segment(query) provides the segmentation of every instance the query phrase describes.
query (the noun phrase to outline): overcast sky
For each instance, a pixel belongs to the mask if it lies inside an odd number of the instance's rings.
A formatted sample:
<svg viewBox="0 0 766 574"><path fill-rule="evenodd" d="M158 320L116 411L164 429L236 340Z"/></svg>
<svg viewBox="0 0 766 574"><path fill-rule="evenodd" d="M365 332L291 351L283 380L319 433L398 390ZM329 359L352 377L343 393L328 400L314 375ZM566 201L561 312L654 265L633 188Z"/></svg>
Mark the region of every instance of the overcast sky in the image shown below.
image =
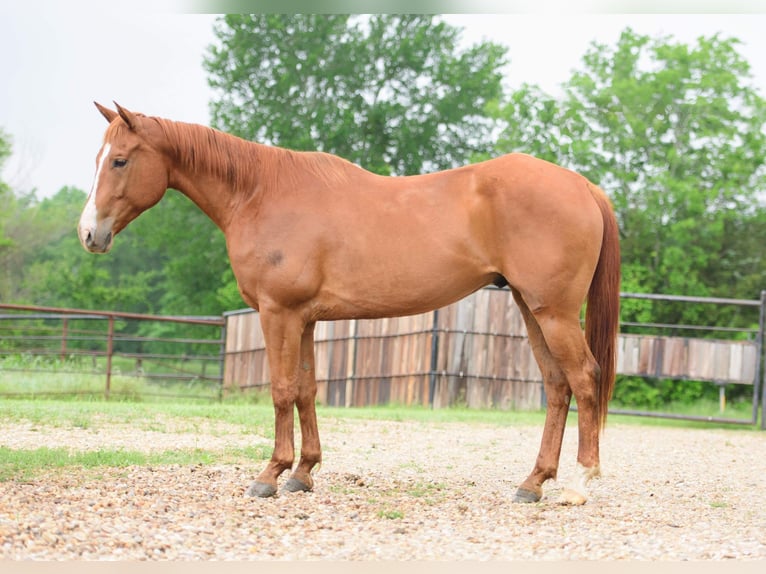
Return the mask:
<svg viewBox="0 0 766 574"><path fill-rule="evenodd" d="M161 14L132 9L118 15L116 10L71 11L67 2L52 3L44 10L30 10L26 2L0 2L0 128L11 136L14 153L0 177L18 191L36 189L39 197L51 196L66 184L88 191L95 168L95 159L106 124L91 103L95 100L108 105L114 100L132 110L177 120L207 124L209 120L208 104L212 95L201 63L207 47L215 40L212 30L215 14ZM578 65L591 41L614 44L623 28L630 26L639 33L668 35L692 44L698 36L719 33L742 40L741 53L751 63L754 80L762 95L766 95L766 14L712 15L683 14L679 15L571 14L531 14L449 15L448 22L464 27L464 40L469 44L486 38L508 46L510 65L507 69L508 85L517 86L523 82L540 84L547 92L554 92Z"/></svg>

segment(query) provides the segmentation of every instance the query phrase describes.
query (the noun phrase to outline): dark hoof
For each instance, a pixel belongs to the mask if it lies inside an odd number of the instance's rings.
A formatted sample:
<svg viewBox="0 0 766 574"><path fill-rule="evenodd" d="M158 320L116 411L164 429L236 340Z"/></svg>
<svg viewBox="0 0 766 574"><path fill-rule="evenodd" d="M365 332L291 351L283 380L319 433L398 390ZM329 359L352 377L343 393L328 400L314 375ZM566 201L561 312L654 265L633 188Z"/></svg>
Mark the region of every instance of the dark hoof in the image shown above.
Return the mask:
<svg viewBox="0 0 766 574"><path fill-rule="evenodd" d="M512 501L515 503L533 503L538 502L542 497L536 493L522 488L518 488Z"/></svg>
<svg viewBox="0 0 766 574"><path fill-rule="evenodd" d="M269 484L255 481L250 486L247 490L244 496L250 497L267 498L272 497L276 495L277 491L276 487Z"/></svg>
<svg viewBox="0 0 766 574"><path fill-rule="evenodd" d="M283 486L282 489L283 491L292 492L310 492L312 488L301 481L293 477L290 477Z"/></svg>

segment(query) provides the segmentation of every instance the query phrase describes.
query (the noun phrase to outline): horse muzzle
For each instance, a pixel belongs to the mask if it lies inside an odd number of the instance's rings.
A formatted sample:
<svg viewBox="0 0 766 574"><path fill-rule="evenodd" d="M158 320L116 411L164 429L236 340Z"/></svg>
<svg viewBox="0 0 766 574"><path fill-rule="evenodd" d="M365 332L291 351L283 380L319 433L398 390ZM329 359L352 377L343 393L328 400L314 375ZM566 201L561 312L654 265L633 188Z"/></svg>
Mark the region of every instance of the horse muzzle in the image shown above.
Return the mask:
<svg viewBox="0 0 766 574"><path fill-rule="evenodd" d="M110 223L109 225L97 225L96 227L86 226L78 226L78 232L79 238L82 245L86 250L92 253L106 253L112 248L113 238L112 227Z"/></svg>

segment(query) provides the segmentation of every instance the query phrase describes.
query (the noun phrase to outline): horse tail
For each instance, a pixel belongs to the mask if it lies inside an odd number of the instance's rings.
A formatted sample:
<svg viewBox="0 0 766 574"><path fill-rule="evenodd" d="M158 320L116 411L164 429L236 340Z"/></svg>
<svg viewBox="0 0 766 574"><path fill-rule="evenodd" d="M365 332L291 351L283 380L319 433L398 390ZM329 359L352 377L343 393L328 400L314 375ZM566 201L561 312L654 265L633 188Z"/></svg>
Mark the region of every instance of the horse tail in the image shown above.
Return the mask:
<svg viewBox="0 0 766 574"><path fill-rule="evenodd" d="M603 238L599 258L588 293L585 320L585 334L587 342L600 368L600 376L597 384L598 408L600 428L605 426L608 408L608 403L612 396L616 373L616 358L620 305L620 248L617 222L611 203L603 191L596 186L591 185L591 191L601 212L603 221Z"/></svg>

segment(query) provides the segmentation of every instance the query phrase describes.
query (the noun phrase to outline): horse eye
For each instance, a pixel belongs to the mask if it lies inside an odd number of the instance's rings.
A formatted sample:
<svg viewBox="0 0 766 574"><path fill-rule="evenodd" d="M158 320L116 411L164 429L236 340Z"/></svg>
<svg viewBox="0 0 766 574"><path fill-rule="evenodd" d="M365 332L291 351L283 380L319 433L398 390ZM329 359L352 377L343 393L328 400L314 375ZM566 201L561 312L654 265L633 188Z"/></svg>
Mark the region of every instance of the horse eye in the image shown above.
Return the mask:
<svg viewBox="0 0 766 574"><path fill-rule="evenodd" d="M127 165L127 159L118 158L113 160L112 165L115 168L120 168L125 167L126 163Z"/></svg>

